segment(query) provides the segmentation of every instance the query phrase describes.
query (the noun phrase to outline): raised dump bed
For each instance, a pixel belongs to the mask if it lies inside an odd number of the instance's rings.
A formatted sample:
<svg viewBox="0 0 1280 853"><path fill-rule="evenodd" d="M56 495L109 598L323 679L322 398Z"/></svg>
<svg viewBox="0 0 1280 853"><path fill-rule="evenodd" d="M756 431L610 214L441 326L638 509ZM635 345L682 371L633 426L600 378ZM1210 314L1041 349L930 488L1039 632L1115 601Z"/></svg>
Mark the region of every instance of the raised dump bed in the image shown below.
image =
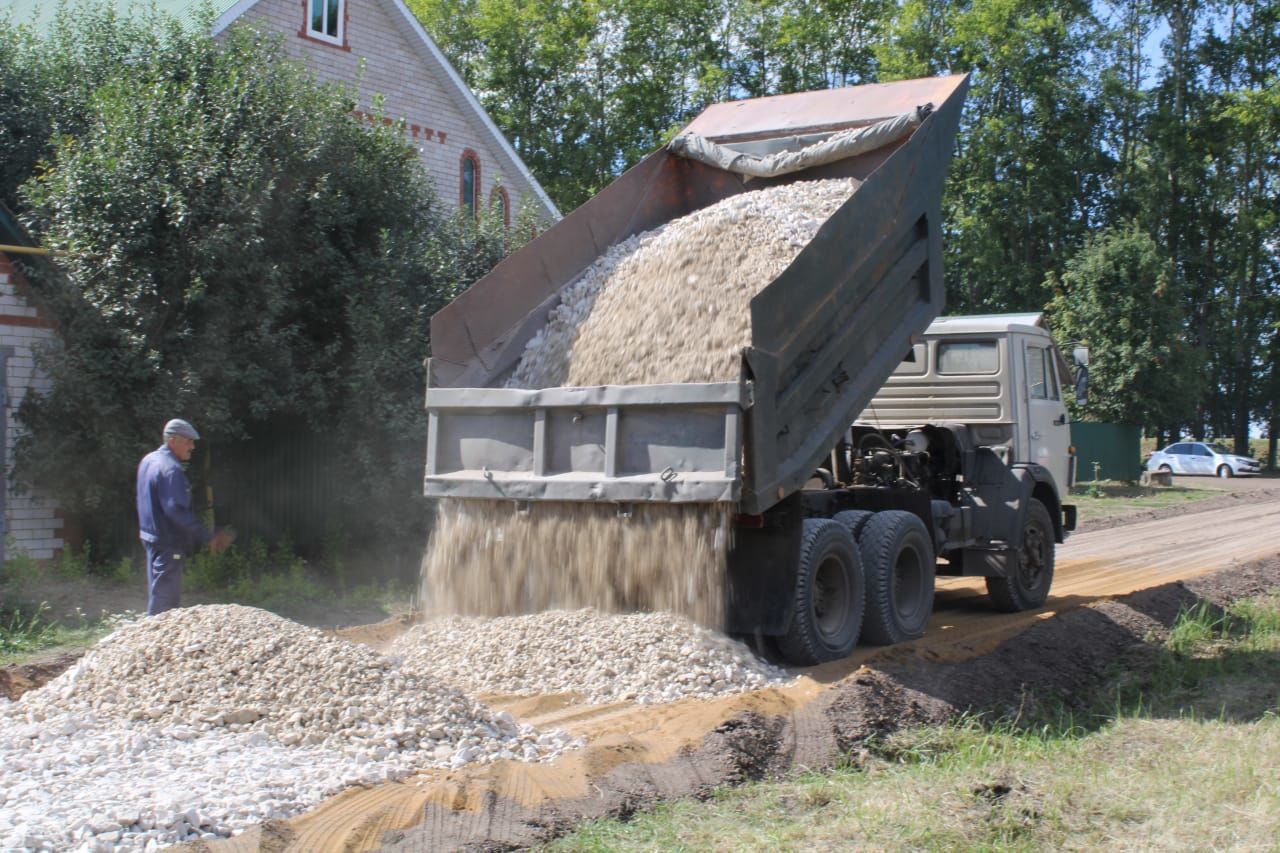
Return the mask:
<svg viewBox="0 0 1280 853"><path fill-rule="evenodd" d="M734 502L743 514L760 514L803 487L943 305L940 200L968 80L963 75L788 95L713 105L691 123L676 143L652 154L559 223L513 254L432 319L427 398L430 426L425 492L429 497L606 502ZM785 269L750 301L751 344L743 349L738 381L526 390L501 387L567 287L613 245L739 193L779 183L837 177L855 178L862 183ZM742 160L765 158L766 177L746 177ZM780 175L778 162L797 152L802 170ZM831 153L852 135L862 140Z"/></svg>

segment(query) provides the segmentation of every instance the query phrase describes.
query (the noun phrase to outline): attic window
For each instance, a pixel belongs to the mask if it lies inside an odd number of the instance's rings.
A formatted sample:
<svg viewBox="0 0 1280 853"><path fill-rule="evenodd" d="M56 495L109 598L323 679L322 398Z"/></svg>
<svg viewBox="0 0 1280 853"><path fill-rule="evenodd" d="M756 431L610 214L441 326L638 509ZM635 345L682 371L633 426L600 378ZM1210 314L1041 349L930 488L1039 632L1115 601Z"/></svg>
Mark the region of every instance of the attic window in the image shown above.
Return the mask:
<svg viewBox="0 0 1280 853"><path fill-rule="evenodd" d="M308 0L308 15L305 34L311 38L337 45L344 45L345 0Z"/></svg>

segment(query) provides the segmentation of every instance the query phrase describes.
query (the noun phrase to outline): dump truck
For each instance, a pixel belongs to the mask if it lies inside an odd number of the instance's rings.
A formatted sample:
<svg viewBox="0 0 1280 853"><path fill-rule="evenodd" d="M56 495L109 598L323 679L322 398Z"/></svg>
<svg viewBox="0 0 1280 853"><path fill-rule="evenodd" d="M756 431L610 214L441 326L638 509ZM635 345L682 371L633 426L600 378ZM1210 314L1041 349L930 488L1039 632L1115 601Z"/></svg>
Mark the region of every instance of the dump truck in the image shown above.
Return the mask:
<svg viewBox="0 0 1280 853"><path fill-rule="evenodd" d="M1052 580L1054 547L1074 525L1074 512L1061 501L1067 473L1022 440L1025 406L1012 403L1024 368L1013 352L1043 324L1007 322L951 349L930 331L943 306L941 197L969 78L959 75L712 104L678 136L508 258L432 318L426 397L429 425L425 483L427 497L508 502L516 513L549 501L617 504L620 525L636 503L724 503L734 507L724 630L797 665L843 658L859 642L892 643L921 636L931 615L935 574L986 576L995 606L1013 611L1043 605ZM546 324L564 289L619 242L745 191L783 182L851 177L861 183L791 263L750 301L750 335L736 381L526 389L503 387L530 341ZM970 376L948 371L955 365L990 368L979 349L996 340L997 372ZM913 365L931 365L944 352L943 371L912 374Z"/></svg>

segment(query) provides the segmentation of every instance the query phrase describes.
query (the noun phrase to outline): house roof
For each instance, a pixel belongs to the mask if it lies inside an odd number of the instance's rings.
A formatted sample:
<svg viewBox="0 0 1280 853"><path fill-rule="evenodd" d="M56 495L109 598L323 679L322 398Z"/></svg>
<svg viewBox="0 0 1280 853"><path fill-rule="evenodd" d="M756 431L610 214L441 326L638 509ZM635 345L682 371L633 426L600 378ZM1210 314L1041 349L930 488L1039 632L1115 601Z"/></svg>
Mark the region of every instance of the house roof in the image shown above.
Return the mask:
<svg viewBox="0 0 1280 853"><path fill-rule="evenodd" d="M461 112L473 119L477 130L502 162L504 169L520 176L537 199L551 216L558 219L562 214L455 69L402 0L365 0L388 8L393 19L406 30L409 43L416 46L425 65L434 72ZM184 21L193 21L201 8L209 8L217 15L211 34L217 36L260 1L252 0L150 0L156 9ZM61 4L56 0L13 0L10 4L11 20L17 23L29 23L43 31L48 27ZM134 0L95 0L99 4L111 6L122 15L135 13L141 4Z"/></svg>

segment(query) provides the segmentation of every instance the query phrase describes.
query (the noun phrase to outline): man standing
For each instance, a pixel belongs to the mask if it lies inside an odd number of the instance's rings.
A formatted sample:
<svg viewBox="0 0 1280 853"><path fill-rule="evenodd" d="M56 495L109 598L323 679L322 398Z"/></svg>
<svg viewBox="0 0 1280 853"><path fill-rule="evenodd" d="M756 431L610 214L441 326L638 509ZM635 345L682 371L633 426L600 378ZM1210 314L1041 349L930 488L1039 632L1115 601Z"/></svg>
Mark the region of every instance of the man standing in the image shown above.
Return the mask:
<svg viewBox="0 0 1280 853"><path fill-rule="evenodd" d="M189 422L175 418L166 424L163 431L163 446L142 458L137 472L137 507L140 535L147 553L148 615L154 615L179 606L182 580L187 556L207 542L214 554L224 550L234 539L234 531L224 530L213 533L204 526L192 509L191 490L183 465L190 460L199 434Z"/></svg>

